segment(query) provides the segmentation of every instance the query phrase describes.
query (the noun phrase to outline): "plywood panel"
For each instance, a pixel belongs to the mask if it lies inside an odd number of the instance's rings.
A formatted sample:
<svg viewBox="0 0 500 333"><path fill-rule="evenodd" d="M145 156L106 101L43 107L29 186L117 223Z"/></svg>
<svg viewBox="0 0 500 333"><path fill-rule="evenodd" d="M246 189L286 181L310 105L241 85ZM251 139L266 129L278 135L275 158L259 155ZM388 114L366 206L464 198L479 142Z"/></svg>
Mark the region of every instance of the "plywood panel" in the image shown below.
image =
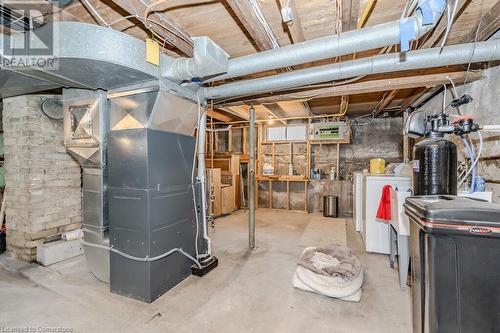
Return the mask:
<svg viewBox="0 0 500 333"><path fill-rule="evenodd" d="M209 204L210 209L209 210L210 214L214 214L216 217L222 215L221 179L221 169L207 169L208 181L208 185L209 193L210 197Z"/></svg>
<svg viewBox="0 0 500 333"><path fill-rule="evenodd" d="M225 186L221 188L222 198L222 214L228 214L232 213L235 209L235 194L234 187L232 186Z"/></svg>

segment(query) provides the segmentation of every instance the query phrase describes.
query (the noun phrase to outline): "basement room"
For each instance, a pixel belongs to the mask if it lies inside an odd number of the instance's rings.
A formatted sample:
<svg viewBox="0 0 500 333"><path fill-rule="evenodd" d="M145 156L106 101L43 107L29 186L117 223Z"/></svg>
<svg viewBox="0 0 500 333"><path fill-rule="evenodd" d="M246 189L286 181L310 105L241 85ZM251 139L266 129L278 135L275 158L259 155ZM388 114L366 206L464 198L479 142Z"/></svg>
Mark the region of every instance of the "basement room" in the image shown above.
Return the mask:
<svg viewBox="0 0 500 333"><path fill-rule="evenodd" d="M500 333L500 0L0 0L0 332L81 332L460 333Z"/></svg>

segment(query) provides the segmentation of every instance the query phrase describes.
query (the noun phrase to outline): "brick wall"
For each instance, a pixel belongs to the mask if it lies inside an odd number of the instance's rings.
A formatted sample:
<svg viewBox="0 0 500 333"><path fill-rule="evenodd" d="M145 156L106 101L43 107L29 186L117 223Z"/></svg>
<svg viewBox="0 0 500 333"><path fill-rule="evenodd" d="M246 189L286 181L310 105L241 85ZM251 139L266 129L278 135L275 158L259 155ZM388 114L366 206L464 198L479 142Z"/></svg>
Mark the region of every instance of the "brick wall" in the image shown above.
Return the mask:
<svg viewBox="0 0 500 333"><path fill-rule="evenodd" d="M31 261L36 258L36 246L58 238L62 232L80 228L82 219L81 204L81 174L79 165L67 154L63 142L63 129L62 122L53 121L44 115L40 108L41 96L30 95L4 99L3 120L5 146L7 247L16 256L24 260Z"/></svg>

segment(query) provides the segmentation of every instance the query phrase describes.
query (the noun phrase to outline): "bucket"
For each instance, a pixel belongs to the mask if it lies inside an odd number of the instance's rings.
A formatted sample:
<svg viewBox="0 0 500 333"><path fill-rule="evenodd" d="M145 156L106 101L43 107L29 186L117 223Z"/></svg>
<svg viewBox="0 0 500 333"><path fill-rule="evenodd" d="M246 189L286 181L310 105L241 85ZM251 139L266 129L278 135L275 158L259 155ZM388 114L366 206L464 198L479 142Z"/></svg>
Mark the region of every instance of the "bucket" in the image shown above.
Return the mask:
<svg viewBox="0 0 500 333"><path fill-rule="evenodd" d="M385 160L383 159L371 159L370 162L370 173L373 174L383 174L385 170Z"/></svg>
<svg viewBox="0 0 500 333"><path fill-rule="evenodd" d="M338 217L338 197L329 195L330 196L323 196L323 216L326 217Z"/></svg>

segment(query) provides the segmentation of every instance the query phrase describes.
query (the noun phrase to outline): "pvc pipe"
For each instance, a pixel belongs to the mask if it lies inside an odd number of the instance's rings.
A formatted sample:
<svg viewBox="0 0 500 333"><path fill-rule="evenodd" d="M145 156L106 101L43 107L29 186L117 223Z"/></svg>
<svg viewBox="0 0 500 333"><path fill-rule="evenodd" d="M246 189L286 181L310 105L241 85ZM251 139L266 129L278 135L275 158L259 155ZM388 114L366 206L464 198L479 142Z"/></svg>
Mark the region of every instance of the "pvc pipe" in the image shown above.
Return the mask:
<svg viewBox="0 0 500 333"><path fill-rule="evenodd" d="M481 131L487 131L496 132L500 132L500 125L483 125L481 129Z"/></svg>
<svg viewBox="0 0 500 333"><path fill-rule="evenodd" d="M470 62L484 62L500 60L500 39L482 42L449 46L442 48L435 48L411 51L404 54L396 53L381 55L326 65L284 73L257 79L245 80L204 89L204 96L208 99L215 99L274 92L297 87L349 78L357 76L437 67L462 64Z"/></svg>
<svg viewBox="0 0 500 333"><path fill-rule="evenodd" d="M255 149L256 151L255 142L256 137L255 132L255 110L252 105L249 110L249 141L250 139L249 147L250 151L249 162L249 248L254 250L255 246Z"/></svg>
<svg viewBox="0 0 500 333"><path fill-rule="evenodd" d="M390 22L373 26L290 45L276 49L262 52L229 60L227 73L209 79L204 82L212 82L280 68L284 68L345 55L383 47L400 43L401 33L400 27L405 24L412 25L416 40L435 27L446 7L446 0L420 0L418 4L427 6L432 12L432 23L423 25L422 10L417 10L413 16Z"/></svg>

